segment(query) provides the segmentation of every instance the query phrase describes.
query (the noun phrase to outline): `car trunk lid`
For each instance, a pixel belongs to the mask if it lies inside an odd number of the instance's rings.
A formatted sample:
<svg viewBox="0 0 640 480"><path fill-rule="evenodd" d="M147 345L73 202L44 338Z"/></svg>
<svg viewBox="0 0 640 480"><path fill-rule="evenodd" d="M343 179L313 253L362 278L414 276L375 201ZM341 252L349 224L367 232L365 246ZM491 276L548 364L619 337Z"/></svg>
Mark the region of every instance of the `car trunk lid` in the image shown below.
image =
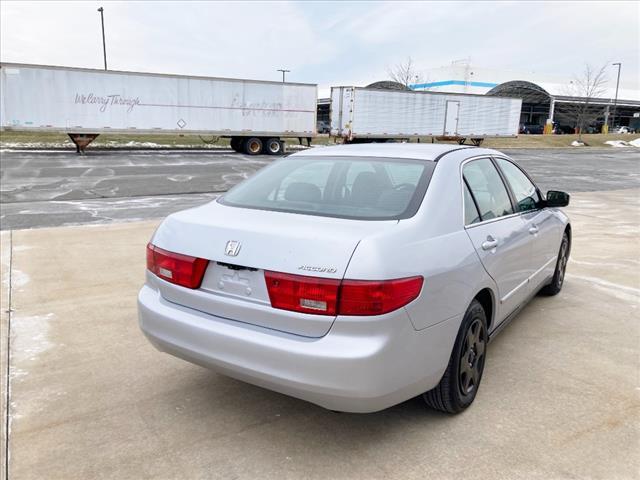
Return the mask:
<svg viewBox="0 0 640 480"><path fill-rule="evenodd" d="M195 291L157 280L161 293L167 300L217 316L308 337L319 337L326 334L335 319L333 315L293 312L272 308L265 280L265 271L270 271L332 279L342 279L354 250L361 239L396 225L398 221L363 221L231 207L212 202L204 206L170 215L160 226L153 239L154 245L169 251L209 260L201 286Z"/></svg>

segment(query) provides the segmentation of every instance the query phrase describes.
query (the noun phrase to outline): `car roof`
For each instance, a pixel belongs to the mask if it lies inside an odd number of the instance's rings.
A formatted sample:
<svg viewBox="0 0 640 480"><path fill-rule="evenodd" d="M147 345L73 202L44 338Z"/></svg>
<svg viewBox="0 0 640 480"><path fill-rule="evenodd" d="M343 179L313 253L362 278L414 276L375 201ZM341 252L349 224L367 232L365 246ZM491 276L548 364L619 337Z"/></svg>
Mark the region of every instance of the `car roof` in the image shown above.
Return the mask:
<svg viewBox="0 0 640 480"><path fill-rule="evenodd" d="M468 149L477 150L477 147L446 144L393 143L366 143L364 144L332 145L321 147L314 147L294 154L293 156L362 156L381 158L396 158L416 159L430 161L434 161L444 154L461 149Z"/></svg>

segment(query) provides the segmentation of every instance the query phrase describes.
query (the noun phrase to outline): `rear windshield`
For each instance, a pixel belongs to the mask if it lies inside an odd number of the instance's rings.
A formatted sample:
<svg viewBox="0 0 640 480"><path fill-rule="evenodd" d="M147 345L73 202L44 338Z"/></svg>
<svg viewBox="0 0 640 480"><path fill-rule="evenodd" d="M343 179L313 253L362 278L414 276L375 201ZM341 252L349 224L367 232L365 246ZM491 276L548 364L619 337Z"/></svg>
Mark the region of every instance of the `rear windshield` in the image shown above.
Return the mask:
<svg viewBox="0 0 640 480"><path fill-rule="evenodd" d="M370 220L386 220L408 218L415 214L423 198L433 171L435 164L429 161L364 157L298 157L294 156L276 161L249 179L236 186L218 200L222 204L238 207L343 218Z"/></svg>

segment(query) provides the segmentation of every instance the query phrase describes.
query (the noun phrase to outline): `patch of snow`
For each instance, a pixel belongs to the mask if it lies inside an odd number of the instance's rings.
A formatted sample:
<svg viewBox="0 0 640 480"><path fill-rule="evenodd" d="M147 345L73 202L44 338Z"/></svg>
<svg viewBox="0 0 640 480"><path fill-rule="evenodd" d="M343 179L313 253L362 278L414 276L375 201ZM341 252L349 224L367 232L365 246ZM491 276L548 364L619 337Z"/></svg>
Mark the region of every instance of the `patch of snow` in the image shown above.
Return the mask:
<svg viewBox="0 0 640 480"><path fill-rule="evenodd" d="M571 146L576 147L581 147L586 145L582 142L575 140L573 142L572 140Z"/></svg>
<svg viewBox="0 0 640 480"><path fill-rule="evenodd" d="M152 142L146 142L130 141L128 142L123 144L119 144L122 146L137 147L156 148L161 146L162 145Z"/></svg>
<svg viewBox="0 0 640 480"><path fill-rule="evenodd" d="M11 282L12 288L18 288L23 287L29 282L30 278L27 274L21 271L14 268L11 273Z"/></svg>
<svg viewBox="0 0 640 480"><path fill-rule="evenodd" d="M630 146L628 142L621 140L608 140L610 141L606 141L605 144L618 148L623 147L628 147Z"/></svg>
<svg viewBox="0 0 640 480"><path fill-rule="evenodd" d="M114 140L103 143L98 142L94 145L98 147L102 146L107 147L126 148L130 148L132 147L137 148L160 149L208 149L213 148L217 149L226 148L230 148L223 145L215 144L216 143L210 144L205 143L201 144L177 144L163 143L147 142L131 141L127 142L115 141Z"/></svg>
<svg viewBox="0 0 640 480"><path fill-rule="evenodd" d="M28 375L28 371L12 366L10 369L10 375L9 375L11 380L17 380Z"/></svg>
<svg viewBox="0 0 640 480"><path fill-rule="evenodd" d="M638 147L640 147L640 138L638 138L633 140L632 140L628 142L631 146Z"/></svg>
<svg viewBox="0 0 640 480"><path fill-rule="evenodd" d="M99 148L107 148L111 147L115 148L166 149L223 149L227 148L231 151L231 148L224 145L214 143L192 144L166 144L151 142L130 141L126 142L112 140L104 142L97 140L87 148L87 152L94 147ZM75 149L75 146L70 142L0 142L0 151L10 151L26 149L33 151L36 149L41 149L46 152L49 149Z"/></svg>
<svg viewBox="0 0 640 480"><path fill-rule="evenodd" d="M30 149L29 147L29 153L51 153L51 148L58 148L54 146L56 145L42 145L40 150L36 149ZM0 148L0 152L16 152L25 151L23 150L27 147L17 147L13 148Z"/></svg>
<svg viewBox="0 0 640 480"><path fill-rule="evenodd" d="M189 181L193 179L193 176L184 174L178 174L180 175L176 175L167 177L168 180L175 182L185 182Z"/></svg>
<svg viewBox="0 0 640 480"><path fill-rule="evenodd" d="M11 355L15 365L27 360L34 360L42 353L53 347L48 337L50 327L49 323L55 316L52 312L44 315L37 315L27 316L21 315L16 312L12 319L11 326Z"/></svg>
<svg viewBox="0 0 640 480"><path fill-rule="evenodd" d="M65 148L73 146L72 144L68 143L37 142L1 142L0 144L3 148L12 149L16 149L27 148L31 149L36 148Z"/></svg>

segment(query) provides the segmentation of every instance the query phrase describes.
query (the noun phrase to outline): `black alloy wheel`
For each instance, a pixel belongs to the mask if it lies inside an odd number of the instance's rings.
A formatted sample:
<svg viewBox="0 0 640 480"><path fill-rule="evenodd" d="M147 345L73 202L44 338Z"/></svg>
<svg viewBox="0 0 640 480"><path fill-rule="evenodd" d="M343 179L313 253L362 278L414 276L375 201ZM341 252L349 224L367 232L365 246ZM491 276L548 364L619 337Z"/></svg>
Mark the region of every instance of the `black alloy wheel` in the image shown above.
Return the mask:
<svg viewBox="0 0 640 480"><path fill-rule="evenodd" d="M473 402L478 391L484 370L488 339L487 320L484 308L478 300L474 299L468 308L461 323L446 370L438 385L431 390L423 394L423 398L429 407L448 413L458 413L464 410Z"/></svg>
<svg viewBox="0 0 640 480"><path fill-rule="evenodd" d="M486 334L483 322L477 317L468 328L465 337L460 358L458 383L460 391L463 395L470 395L477 387L481 378L484 366L486 345Z"/></svg>
<svg viewBox="0 0 640 480"><path fill-rule="evenodd" d="M563 284L570 252L570 245L568 235L565 231L563 236L553 277L550 284L546 285L541 291L542 294L552 296L557 294L561 291Z"/></svg>

